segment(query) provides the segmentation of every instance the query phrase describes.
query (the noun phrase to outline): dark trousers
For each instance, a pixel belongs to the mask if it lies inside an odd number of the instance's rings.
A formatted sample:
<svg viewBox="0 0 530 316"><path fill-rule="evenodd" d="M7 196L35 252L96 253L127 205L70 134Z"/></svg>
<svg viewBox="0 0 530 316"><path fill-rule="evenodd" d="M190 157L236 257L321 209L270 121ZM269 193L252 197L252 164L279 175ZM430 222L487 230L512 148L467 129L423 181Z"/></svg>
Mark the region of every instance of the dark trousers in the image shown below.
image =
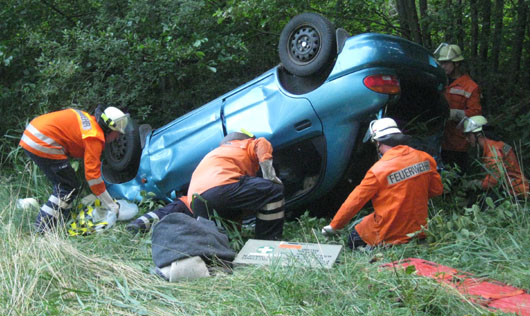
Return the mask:
<svg viewBox="0 0 530 316"><path fill-rule="evenodd" d="M29 157L39 168L46 176L53 186L53 192L46 203L42 205L36 220L35 225L38 232L41 232L56 225L57 219L64 217L69 218L72 203L79 193L80 189L80 185L76 175L75 171L71 166L68 160L58 160L42 158L26 150L25 151Z"/></svg>
<svg viewBox="0 0 530 316"><path fill-rule="evenodd" d="M164 217L172 213L183 213L189 216L194 217L186 205L179 199L175 199L174 201L167 205L154 211L149 212L143 215L136 219L133 223L142 231L149 231L153 223L160 220Z"/></svg>
<svg viewBox="0 0 530 316"><path fill-rule="evenodd" d="M354 227L353 229L349 236L348 241L348 247L353 250L354 249L359 247L363 247L367 245L366 242L364 242Z"/></svg>
<svg viewBox="0 0 530 316"><path fill-rule="evenodd" d="M243 176L238 182L214 187L202 193L199 198L195 198L192 204L193 215L208 218L213 215L214 209L220 217L233 220L241 216L246 211L252 211L256 213L256 221L255 234L257 239L263 239L276 240L281 239L283 233L284 215L284 206L283 185L262 178Z"/></svg>

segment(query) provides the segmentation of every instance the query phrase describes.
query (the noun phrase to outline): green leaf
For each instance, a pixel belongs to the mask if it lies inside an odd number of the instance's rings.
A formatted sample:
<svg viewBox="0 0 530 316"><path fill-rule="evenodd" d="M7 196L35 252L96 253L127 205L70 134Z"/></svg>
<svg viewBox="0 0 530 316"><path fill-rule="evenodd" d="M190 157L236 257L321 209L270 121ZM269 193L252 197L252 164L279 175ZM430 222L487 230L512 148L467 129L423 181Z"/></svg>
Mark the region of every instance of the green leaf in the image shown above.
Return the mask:
<svg viewBox="0 0 530 316"><path fill-rule="evenodd" d="M415 266L413 265L409 265L411 266L407 266L405 270L405 273L409 275L415 272L416 270Z"/></svg>
<svg viewBox="0 0 530 316"><path fill-rule="evenodd" d="M491 208L495 208L495 205L491 197L487 197L486 200L486 204Z"/></svg>

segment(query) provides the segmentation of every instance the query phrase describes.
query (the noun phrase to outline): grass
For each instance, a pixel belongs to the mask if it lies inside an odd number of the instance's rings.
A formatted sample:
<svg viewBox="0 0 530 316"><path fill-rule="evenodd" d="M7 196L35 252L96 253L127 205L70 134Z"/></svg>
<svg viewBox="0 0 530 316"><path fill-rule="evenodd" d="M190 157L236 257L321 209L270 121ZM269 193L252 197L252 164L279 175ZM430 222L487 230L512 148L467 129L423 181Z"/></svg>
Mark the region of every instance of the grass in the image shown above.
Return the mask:
<svg viewBox="0 0 530 316"><path fill-rule="evenodd" d="M427 231L428 244L411 243L390 248L377 248L371 251L352 251L345 249L332 269L315 269L276 265L260 267L256 266L236 267L232 274L219 274L209 278L177 283L168 283L152 274L150 235L132 236L125 231L125 223L120 223L111 230L102 234L83 237L67 237L64 231L37 237L30 230L37 211L20 211L15 208L16 198L33 196L43 202L49 195L47 182L29 164L1 178L3 185L0 191L0 237L3 241L0 247L0 315L488 315L492 312L474 304L462 295L431 280L398 270L381 269L381 264L409 257L418 257L530 290L530 236L530 224L527 203L513 204L508 201L487 207L485 211L479 211L477 206L467 209L461 206L462 201L456 193L434 200L431 206L431 222ZM313 218L304 213L297 221L287 222L284 239L303 242L344 243L345 235L326 240L318 231L330 220ZM148 211L146 202L142 207L143 212ZM243 232L244 239L249 236L248 232Z"/></svg>

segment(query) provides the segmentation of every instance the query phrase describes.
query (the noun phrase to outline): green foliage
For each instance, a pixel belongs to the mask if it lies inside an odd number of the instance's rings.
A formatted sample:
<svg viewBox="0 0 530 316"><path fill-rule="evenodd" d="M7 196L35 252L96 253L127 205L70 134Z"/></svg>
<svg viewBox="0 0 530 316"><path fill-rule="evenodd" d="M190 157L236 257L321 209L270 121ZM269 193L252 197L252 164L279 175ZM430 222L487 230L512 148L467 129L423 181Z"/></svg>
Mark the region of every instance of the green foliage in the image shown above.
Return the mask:
<svg viewBox="0 0 530 316"><path fill-rule="evenodd" d="M19 136L27 121L39 114L72 106L91 111L99 104L117 105L130 111L137 120L157 127L217 97L272 67L278 63L277 46L280 32L289 19L302 12L317 12L327 17L338 27L342 27L352 34L374 32L401 35L403 30L399 24L395 2L386 0L364 1L351 0L295 1L288 4L279 0L249 1L212 1L170 0L154 1L142 0L125 2L116 0L66 1L6 0L0 11L0 110L4 116L4 123L0 129L0 135L11 135L0 141L0 146L15 147ZM499 73L489 73L475 79L483 86L485 112L492 122L498 120L506 140L528 139L520 129L530 119L524 109L528 102L528 89L524 84L514 85L505 80L506 72L510 65L511 42L514 38L513 30L519 9L513 3L505 1L504 16L504 32L502 38ZM471 41L470 7L467 2L447 6L447 1L428 1L428 13L420 19L434 46L456 34L463 34L466 43ZM472 74L481 62L467 57ZM523 160L527 161L528 143L522 144ZM7 163L5 150L0 155L0 162ZM462 16L462 26L454 23L457 15ZM469 56L469 47L465 46L464 55ZM528 76L521 73L523 80Z"/></svg>
<svg viewBox="0 0 530 316"><path fill-rule="evenodd" d="M314 269L290 266L258 266L236 267L232 274L219 273L214 277L178 283L168 283L152 274L151 234L131 236L121 222L105 233L86 236L67 237L66 231L42 236L33 235L30 230L37 210L20 211L15 208L15 199L32 196L44 202L49 194L48 182L32 164L21 165L21 173L10 175L2 174L2 182L6 184L0 190L0 236L3 240L0 249L4 255L0 259L0 310L2 314L35 314L58 315L71 314L210 315L255 315L259 314L312 315L483 315L489 312L433 280L417 276L412 268L389 270L380 268L380 264L410 257L416 257L454 267L482 277L488 277L526 289L530 288L530 276L527 268L530 219L526 205L515 206L506 201L496 206L491 200L485 211L479 211L476 206L466 209L456 207L450 196L435 200L431 208L433 214L427 232L429 240L426 244L411 243L388 248L377 248L371 251L352 251L344 249L333 269ZM342 244L346 234L328 240L319 231L329 220L315 218L306 213L296 220L287 222L283 239L291 241ZM145 213L159 206L147 196L140 205L140 212ZM252 228L242 228L241 243L253 236Z"/></svg>

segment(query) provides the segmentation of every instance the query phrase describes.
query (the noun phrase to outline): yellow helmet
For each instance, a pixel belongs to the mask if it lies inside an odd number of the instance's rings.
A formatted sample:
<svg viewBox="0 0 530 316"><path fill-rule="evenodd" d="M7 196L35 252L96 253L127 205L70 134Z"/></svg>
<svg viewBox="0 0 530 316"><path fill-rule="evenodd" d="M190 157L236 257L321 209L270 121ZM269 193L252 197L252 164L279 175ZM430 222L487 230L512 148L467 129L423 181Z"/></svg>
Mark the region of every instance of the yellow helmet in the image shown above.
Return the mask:
<svg viewBox="0 0 530 316"><path fill-rule="evenodd" d="M444 61L449 61L456 62L463 61L464 59L461 49L458 45L454 44L441 43L438 47L434 52L434 55L437 60L441 62Z"/></svg>
<svg viewBox="0 0 530 316"><path fill-rule="evenodd" d="M461 129L464 134L467 133L474 133L483 131L482 127L487 124L487 120L484 116L480 115L476 115L478 116L466 117L459 123L457 127Z"/></svg>

